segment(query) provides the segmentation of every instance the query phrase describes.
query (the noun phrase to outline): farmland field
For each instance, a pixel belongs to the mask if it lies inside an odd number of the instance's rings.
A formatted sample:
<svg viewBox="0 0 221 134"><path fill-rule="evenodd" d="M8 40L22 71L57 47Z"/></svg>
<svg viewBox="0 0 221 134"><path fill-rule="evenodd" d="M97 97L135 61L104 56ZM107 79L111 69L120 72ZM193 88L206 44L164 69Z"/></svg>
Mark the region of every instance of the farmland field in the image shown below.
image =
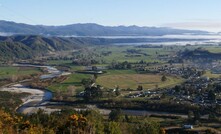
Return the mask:
<svg viewBox="0 0 221 134"><path fill-rule="evenodd" d="M149 89L156 88L156 86L160 87L164 87L176 84L182 82L182 79L177 78L173 77L167 77L167 80L163 82L161 81L162 75L144 74L115 74L111 75L106 75L98 77L97 82L99 84L107 88L114 88L117 86L121 87L120 88L126 89L128 88L135 89L139 86L137 85L141 85L144 87L142 88Z"/></svg>
<svg viewBox="0 0 221 134"><path fill-rule="evenodd" d="M151 61L156 58L157 54L155 53L165 54L169 54L170 50L167 50L163 48L137 48L133 46L103 46L105 47L96 48L95 52L97 53L108 52L113 52L110 55L102 57L104 61L106 61L108 63L112 62L113 60L117 60L119 62L127 61L130 62L136 62L142 60L147 61ZM136 54L131 54L127 53L127 50L132 50L130 49L139 50L141 54L138 54L140 56L135 56Z"/></svg>
<svg viewBox="0 0 221 134"><path fill-rule="evenodd" d="M202 76L205 76L211 78L220 78L221 76L220 74L214 74L210 72L212 71L206 71L206 73Z"/></svg>
<svg viewBox="0 0 221 134"><path fill-rule="evenodd" d="M37 68L23 67L0 67L0 76L1 80L3 78L8 78L13 75L20 76L35 74L40 72L41 71Z"/></svg>
<svg viewBox="0 0 221 134"><path fill-rule="evenodd" d="M85 78L90 78L91 76L92 75L85 74L81 74L75 73L77 74L73 74L69 76L66 80L61 83L54 84L48 87L50 90L55 91L63 91L67 90L68 86L74 86L72 85L76 86L77 89L83 89L83 87L81 83L81 80Z"/></svg>
<svg viewBox="0 0 221 134"><path fill-rule="evenodd" d="M212 53L221 53L221 47L219 46L208 46L203 48L205 48L205 49Z"/></svg>

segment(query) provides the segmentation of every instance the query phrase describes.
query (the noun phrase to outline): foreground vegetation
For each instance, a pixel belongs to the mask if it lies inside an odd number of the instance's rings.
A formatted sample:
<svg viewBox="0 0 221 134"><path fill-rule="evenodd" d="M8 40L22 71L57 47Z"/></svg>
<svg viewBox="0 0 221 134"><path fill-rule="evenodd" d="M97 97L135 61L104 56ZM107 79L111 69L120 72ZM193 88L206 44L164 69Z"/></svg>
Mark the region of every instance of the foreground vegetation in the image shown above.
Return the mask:
<svg viewBox="0 0 221 134"><path fill-rule="evenodd" d="M152 134L158 134L160 133L165 134L165 129L160 129L160 125L156 122L151 119L146 118L141 122L138 117L125 116L121 113L117 113L114 111L110 114L108 118L105 118L96 111L86 111L79 113L75 111L67 110L69 111L64 111L57 113L53 113L49 115L43 114L41 110L36 114L30 116L12 115L0 109L0 133L20 133L29 134L29 133L36 134L54 134L67 133L71 134L78 133L88 133L92 134L97 133L117 134L126 133L138 133L142 134L148 132Z"/></svg>

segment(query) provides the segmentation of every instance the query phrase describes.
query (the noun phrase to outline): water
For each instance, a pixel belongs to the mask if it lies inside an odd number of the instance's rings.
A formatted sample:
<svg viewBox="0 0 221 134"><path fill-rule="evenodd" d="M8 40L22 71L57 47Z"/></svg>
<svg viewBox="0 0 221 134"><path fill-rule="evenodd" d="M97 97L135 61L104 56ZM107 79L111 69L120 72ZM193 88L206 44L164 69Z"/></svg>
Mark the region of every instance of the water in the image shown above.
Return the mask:
<svg viewBox="0 0 221 134"><path fill-rule="evenodd" d="M151 45L184 45L189 44L193 45L204 44L209 44L207 43L217 44L221 42L221 35L217 34L203 35L195 35L188 34L184 35L173 35L155 36L72 36L75 37L82 37L80 38L88 37L93 38L110 39L115 39L121 40L121 41L121 42L112 43L110 44L117 45ZM136 39L136 41L134 42L122 42L122 41L127 39ZM149 42L148 40L149 38Z"/></svg>
<svg viewBox="0 0 221 134"><path fill-rule="evenodd" d="M70 36L73 37L80 37L85 38L83 37L96 38L112 39L135 39L144 38L159 39L167 38L168 39L221 39L221 35L217 34L203 35L196 35L186 34L184 35L171 35L155 36Z"/></svg>
<svg viewBox="0 0 221 134"><path fill-rule="evenodd" d="M19 107L18 107L16 111L20 113L29 114L35 113L40 108L42 108L42 106L39 106L43 103L51 100L53 96L52 92L48 91L50 90L33 89L35 88L26 87L20 84L17 84L10 87L6 88L5 88L2 90L13 92L18 92L22 93L24 92L29 93L31 94L27 97L22 99L24 103ZM41 74L40 79L50 79L61 75L63 73L54 67L48 66L43 66L27 64L14 64L14 66L27 67L31 67L46 68L49 74L42 75ZM49 108L44 107L43 108L46 112L49 111L49 114L51 110L54 111L51 109L47 109Z"/></svg>

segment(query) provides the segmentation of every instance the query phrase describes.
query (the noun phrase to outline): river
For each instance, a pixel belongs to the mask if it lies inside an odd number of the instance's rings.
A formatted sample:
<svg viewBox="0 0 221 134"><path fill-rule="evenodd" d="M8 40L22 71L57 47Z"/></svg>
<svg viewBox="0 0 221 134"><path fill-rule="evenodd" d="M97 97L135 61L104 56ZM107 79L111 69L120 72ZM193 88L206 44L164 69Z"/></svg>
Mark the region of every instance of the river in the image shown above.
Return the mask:
<svg viewBox="0 0 221 134"><path fill-rule="evenodd" d="M40 109L43 109L45 113L50 113L54 111L58 111L61 109L53 109L42 106L40 105L43 103L51 100L53 96L51 91L45 89L45 90L27 87L21 84L23 82L19 82L15 84L11 84L0 89L0 91L6 91L20 93L27 93L31 94L24 98L22 98L23 104L18 107L16 111L20 113L26 114L30 114L35 113ZM33 67L42 68L46 68L48 74L41 75L40 78L41 79L49 79L63 75L67 75L71 73L65 73L61 71L60 71L54 67L48 66L44 66L25 64L13 64L13 66L24 67Z"/></svg>

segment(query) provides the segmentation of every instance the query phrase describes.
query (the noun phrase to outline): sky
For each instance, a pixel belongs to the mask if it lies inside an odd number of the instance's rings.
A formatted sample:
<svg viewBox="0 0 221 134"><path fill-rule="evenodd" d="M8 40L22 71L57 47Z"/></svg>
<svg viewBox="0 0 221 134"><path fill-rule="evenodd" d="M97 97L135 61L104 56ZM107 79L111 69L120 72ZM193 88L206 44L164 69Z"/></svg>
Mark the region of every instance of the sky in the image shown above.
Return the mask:
<svg viewBox="0 0 221 134"><path fill-rule="evenodd" d="M78 23L96 23L107 26L130 25L147 26L168 27L188 29L193 29L206 30L216 32L221 31L221 0L0 0L0 20L4 20L13 21L21 23L33 24L37 25L41 24L46 25L62 25Z"/></svg>

